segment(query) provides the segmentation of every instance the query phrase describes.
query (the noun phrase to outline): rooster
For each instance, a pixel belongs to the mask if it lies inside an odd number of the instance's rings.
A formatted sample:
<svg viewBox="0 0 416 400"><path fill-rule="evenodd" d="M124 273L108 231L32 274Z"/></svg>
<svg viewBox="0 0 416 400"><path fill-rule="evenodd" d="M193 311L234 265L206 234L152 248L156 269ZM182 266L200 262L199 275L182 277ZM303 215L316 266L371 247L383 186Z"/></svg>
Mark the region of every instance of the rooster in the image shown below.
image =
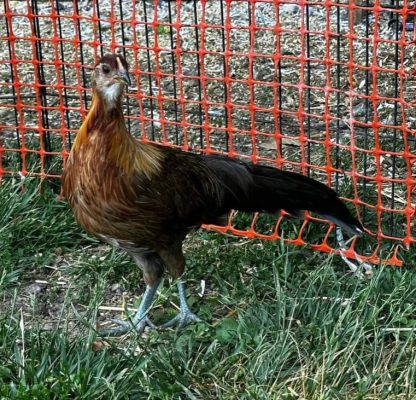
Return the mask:
<svg viewBox="0 0 416 400"><path fill-rule="evenodd" d="M200 321L187 305L184 282L179 279L184 272L185 260L182 250L182 243L189 231L204 224L217 224L231 209L249 212L263 212L275 214L283 209L293 215L299 215L305 210L309 210L337 224L353 235L360 235L363 231L362 225L350 212L334 191L323 184L300 174L283 171L271 167L246 163L226 156L193 154L151 143L138 142L127 130L122 109L123 90L130 84L127 61L121 56L109 54L102 57L96 65L92 77L92 104L75 140L63 172L63 190L77 221L85 230L112 245L119 247L128 253L142 270L146 288L142 301L134 317L126 321L113 319L115 327L102 331L103 335L121 334L133 329L140 333L147 327L156 328L147 315L164 270L178 280L180 311L176 317L164 324L162 328L173 326L181 327L191 321Z"/></svg>

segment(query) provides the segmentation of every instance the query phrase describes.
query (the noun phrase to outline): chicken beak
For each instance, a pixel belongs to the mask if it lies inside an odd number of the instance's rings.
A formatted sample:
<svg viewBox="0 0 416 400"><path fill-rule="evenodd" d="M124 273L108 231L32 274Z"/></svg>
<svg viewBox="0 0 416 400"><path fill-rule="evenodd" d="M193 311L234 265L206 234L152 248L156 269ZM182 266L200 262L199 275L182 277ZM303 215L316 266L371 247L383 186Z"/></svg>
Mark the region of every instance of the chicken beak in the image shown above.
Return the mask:
<svg viewBox="0 0 416 400"><path fill-rule="evenodd" d="M127 86L131 86L131 82L130 77L127 71L119 71L117 77L120 81L121 81Z"/></svg>

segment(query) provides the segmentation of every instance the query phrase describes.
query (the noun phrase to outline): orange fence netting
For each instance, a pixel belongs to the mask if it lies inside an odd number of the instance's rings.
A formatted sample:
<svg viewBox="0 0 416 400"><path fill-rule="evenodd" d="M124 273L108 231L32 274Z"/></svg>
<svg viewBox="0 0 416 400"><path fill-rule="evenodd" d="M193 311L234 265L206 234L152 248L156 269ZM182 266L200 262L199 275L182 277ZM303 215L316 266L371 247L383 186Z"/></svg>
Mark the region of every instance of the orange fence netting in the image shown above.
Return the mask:
<svg viewBox="0 0 416 400"><path fill-rule="evenodd" d="M125 108L129 130L138 137L191 151L220 153L303 173L336 189L358 215L369 234L365 239L354 240L346 252L348 257L400 265L400 249L411 247L416 242L415 213L416 194L415 23L415 1L399 0L323 0L319 1L241 0L146 1L4 0L0 6L0 177L15 174L36 176L59 182L62 166L90 102L89 76L91 68L103 53L121 51L128 60L133 83L126 98ZM317 250L332 251L338 247L332 226L311 215L303 222L280 217L233 213L225 226L215 229L249 237L284 240L297 244L307 243Z"/></svg>

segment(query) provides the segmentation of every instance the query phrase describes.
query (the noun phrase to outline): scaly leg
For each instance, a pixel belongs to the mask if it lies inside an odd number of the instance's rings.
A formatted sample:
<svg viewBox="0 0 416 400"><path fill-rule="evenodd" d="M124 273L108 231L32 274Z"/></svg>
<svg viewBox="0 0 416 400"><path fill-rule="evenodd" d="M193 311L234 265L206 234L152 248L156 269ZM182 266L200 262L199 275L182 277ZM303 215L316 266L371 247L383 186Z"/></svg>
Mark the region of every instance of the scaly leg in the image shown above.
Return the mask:
<svg viewBox="0 0 416 400"><path fill-rule="evenodd" d="M126 333L131 330L135 330L138 334L142 334L146 326L148 326L152 329L156 329L156 326L152 323L147 315L152 303L155 294L159 285L160 281L151 287L147 286L142 300L136 313L132 319L125 320L113 319L111 321L119 326L116 327L100 330L99 333L102 336L111 336L120 335Z"/></svg>
<svg viewBox="0 0 416 400"><path fill-rule="evenodd" d="M185 284L182 282L178 282L177 286L179 295L180 305L180 310L179 314L172 319L161 326L162 329L168 328L177 325L178 329L183 327L190 322L201 322L200 318L195 315L190 309L187 303L186 297Z"/></svg>

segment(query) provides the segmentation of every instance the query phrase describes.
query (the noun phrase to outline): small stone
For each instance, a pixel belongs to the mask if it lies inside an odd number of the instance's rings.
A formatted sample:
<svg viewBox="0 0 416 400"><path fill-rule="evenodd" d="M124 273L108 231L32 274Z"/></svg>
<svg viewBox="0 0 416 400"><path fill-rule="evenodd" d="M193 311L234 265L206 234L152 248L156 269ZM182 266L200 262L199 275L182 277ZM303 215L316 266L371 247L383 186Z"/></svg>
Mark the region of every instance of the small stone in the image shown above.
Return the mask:
<svg viewBox="0 0 416 400"><path fill-rule="evenodd" d="M112 285L110 289L113 292L119 293L122 292L122 288L120 284L118 283L116 283Z"/></svg>
<svg viewBox="0 0 416 400"><path fill-rule="evenodd" d="M92 343L92 350L94 351L98 351L104 349L106 346L105 342L101 341L102 340L98 340Z"/></svg>
<svg viewBox="0 0 416 400"><path fill-rule="evenodd" d="M45 290L46 286L46 285L38 283L34 283L26 287L26 292L29 294L38 294Z"/></svg>

